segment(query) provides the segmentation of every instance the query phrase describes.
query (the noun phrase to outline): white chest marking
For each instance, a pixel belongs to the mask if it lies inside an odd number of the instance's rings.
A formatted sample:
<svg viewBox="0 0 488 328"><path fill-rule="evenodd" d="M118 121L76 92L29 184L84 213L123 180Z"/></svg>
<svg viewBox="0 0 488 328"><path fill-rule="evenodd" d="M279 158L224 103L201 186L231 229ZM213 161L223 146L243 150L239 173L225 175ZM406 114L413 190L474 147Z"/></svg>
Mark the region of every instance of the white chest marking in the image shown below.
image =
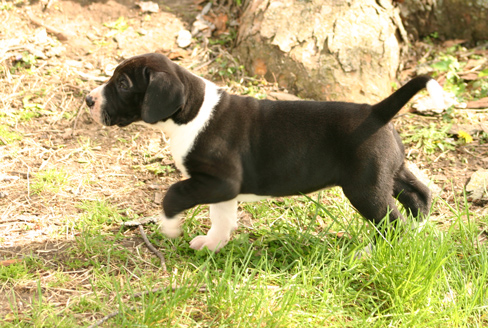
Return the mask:
<svg viewBox="0 0 488 328"><path fill-rule="evenodd" d="M165 122L161 122L154 124L146 124L153 128L162 130L170 140L170 149L176 166L182 173L186 177L190 177L184 165L184 160L193 147L196 139L199 134L207 125L215 107L219 103L221 95L218 86L208 80L202 79L205 83L205 87L204 100L200 108L196 117L191 121L185 124L179 125L170 119Z"/></svg>

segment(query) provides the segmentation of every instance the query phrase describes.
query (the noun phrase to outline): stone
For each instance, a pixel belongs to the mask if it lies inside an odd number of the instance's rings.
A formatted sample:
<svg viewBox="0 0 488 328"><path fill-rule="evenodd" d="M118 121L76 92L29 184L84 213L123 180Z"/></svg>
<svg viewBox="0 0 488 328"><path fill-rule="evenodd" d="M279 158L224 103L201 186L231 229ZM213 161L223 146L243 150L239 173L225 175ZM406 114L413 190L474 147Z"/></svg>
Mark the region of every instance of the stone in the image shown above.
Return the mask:
<svg viewBox="0 0 488 328"><path fill-rule="evenodd" d="M483 203L488 201L488 170L479 170L474 172L468 181L465 188L467 195L469 201L476 203Z"/></svg>
<svg viewBox="0 0 488 328"><path fill-rule="evenodd" d="M192 40L192 35L190 31L186 30L180 30L177 37L177 45L181 48L185 48L189 46L191 44Z"/></svg>
<svg viewBox="0 0 488 328"><path fill-rule="evenodd" d="M338 100L360 102L375 102L384 98L392 92L392 84L395 80L399 64L401 45L397 38L399 11L388 1L382 1L380 6L375 0L352 0L346 1L330 0L294 1L252 0L244 11L239 29L236 52L251 75L261 75L302 98L321 100Z"/></svg>

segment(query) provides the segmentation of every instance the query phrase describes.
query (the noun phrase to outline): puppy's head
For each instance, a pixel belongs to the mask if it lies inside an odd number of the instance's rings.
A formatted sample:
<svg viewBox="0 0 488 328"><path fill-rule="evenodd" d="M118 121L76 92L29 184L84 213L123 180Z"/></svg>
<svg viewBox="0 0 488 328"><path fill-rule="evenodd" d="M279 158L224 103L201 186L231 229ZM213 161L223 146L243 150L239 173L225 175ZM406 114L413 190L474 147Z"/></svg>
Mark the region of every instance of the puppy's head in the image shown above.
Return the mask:
<svg viewBox="0 0 488 328"><path fill-rule="evenodd" d="M164 56L159 54L148 54L130 58L122 62L116 69L112 77L104 84L91 91L86 98L86 102L95 121L108 126L117 125L122 127L141 120L147 123L154 123L166 120L174 115L184 106L186 99L185 93L184 74L183 70Z"/></svg>

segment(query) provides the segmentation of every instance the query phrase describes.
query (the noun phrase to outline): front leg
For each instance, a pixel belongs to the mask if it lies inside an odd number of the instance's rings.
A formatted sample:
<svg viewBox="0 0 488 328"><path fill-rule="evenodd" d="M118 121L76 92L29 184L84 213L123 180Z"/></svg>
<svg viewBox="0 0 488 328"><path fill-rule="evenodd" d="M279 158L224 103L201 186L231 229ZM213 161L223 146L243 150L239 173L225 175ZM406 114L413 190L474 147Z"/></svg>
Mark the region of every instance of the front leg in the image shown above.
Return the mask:
<svg viewBox="0 0 488 328"><path fill-rule="evenodd" d="M232 232L237 229L237 199L232 199L232 200L210 205L210 211L211 227L207 234L207 235L196 236L190 243L190 247L196 250L202 249L206 247L210 250L217 252L228 243Z"/></svg>
<svg viewBox="0 0 488 328"><path fill-rule="evenodd" d="M200 204L210 204L210 215L212 222L212 227L206 236L200 236L207 240L198 242L192 241L191 248L200 249L206 246L212 250L218 250L228 242L231 231L236 229L237 225L237 202L235 199L239 191L239 183L235 180L205 175L196 175L188 179L178 182L171 186L167 192L163 200L163 212L160 221L160 231L167 236L171 238L175 238L181 234L179 214L188 209Z"/></svg>

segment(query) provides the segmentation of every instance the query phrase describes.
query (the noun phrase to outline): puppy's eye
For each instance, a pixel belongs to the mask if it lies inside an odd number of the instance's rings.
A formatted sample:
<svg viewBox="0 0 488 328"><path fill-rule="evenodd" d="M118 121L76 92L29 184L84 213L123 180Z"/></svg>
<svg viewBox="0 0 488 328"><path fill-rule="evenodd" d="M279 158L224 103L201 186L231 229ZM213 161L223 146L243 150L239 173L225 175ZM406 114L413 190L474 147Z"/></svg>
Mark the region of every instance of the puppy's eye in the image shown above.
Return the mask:
<svg viewBox="0 0 488 328"><path fill-rule="evenodd" d="M126 91L129 90L130 86L131 86L129 80L125 77L121 77L118 81L118 85L120 90Z"/></svg>

